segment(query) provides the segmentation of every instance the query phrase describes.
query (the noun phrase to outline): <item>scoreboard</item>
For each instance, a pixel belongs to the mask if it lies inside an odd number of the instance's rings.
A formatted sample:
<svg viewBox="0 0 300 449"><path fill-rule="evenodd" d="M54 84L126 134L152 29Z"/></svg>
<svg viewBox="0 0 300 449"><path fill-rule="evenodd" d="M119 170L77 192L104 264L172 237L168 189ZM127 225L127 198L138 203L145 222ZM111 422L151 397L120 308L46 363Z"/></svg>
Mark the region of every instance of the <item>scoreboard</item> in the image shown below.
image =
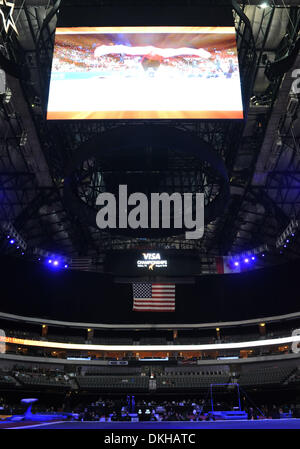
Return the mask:
<svg viewBox="0 0 300 449"><path fill-rule="evenodd" d="M189 277L201 274L201 258L194 250L147 250L135 251L128 250L126 251L114 251L107 254L105 262L105 272L110 273L115 276L136 277Z"/></svg>

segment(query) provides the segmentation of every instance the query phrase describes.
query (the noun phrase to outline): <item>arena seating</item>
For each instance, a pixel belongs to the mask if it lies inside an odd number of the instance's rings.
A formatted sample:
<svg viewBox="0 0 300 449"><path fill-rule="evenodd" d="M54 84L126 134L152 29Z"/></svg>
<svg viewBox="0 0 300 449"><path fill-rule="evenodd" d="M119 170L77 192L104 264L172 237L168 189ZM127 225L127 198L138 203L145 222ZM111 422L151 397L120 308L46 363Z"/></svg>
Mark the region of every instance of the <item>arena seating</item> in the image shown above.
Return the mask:
<svg viewBox="0 0 300 449"><path fill-rule="evenodd" d="M285 381L292 372L294 368L286 367L267 367L263 368L254 370L250 370L242 372L239 381L240 385L246 385L250 386L252 385L275 384L279 384Z"/></svg>
<svg viewBox="0 0 300 449"><path fill-rule="evenodd" d="M184 390L185 389L208 389L212 383L226 383L230 382L230 373L216 370L210 373L204 371L194 372L190 372L189 375L182 372L172 373L173 372L166 373L157 378L157 390L178 389Z"/></svg>
<svg viewBox="0 0 300 449"><path fill-rule="evenodd" d="M16 377L20 384L27 387L38 387L42 386L46 387L65 388L70 388L70 382L62 376L49 376L42 374L16 373Z"/></svg>
<svg viewBox="0 0 300 449"><path fill-rule="evenodd" d="M133 343L133 339L131 338L121 338L110 337L106 338L94 338L93 337L92 344L105 345L132 345Z"/></svg>
<svg viewBox="0 0 300 449"><path fill-rule="evenodd" d="M194 366L193 365L188 367L184 366L166 367L164 370L165 375L175 375L179 374L188 375L192 374L201 375L205 375L209 376L214 375L221 375L222 373L226 374L228 369L228 374L229 372L229 368L225 370L223 366L222 369L217 368L219 367L214 367L210 366L206 367Z"/></svg>
<svg viewBox="0 0 300 449"><path fill-rule="evenodd" d="M300 383L300 369L298 366L291 374L291 375L288 380L288 383Z"/></svg>
<svg viewBox="0 0 300 449"><path fill-rule="evenodd" d="M139 391L147 391L149 386L149 378L145 376L77 376L76 379L80 388L86 390L91 390L104 391L102 390L112 391L121 390L125 392L130 390Z"/></svg>
<svg viewBox="0 0 300 449"><path fill-rule="evenodd" d="M3 387L7 388L11 387L15 387L16 385L16 381L12 376L8 375L1 374L0 377L0 386Z"/></svg>
<svg viewBox="0 0 300 449"><path fill-rule="evenodd" d="M160 392L196 390L208 390L211 384L220 384L236 382L245 387L298 383L300 378L299 371L295 365L284 366L284 365L253 368L244 366L240 373L232 373L228 366L206 366L178 366L161 368L153 367L146 370L142 367L134 366L102 366L86 367L82 369L80 375L73 373L65 375L63 371L50 370L35 372L23 370L4 371L0 373L0 388L22 388L27 389L43 387L59 390L78 390L100 392L148 392L150 388ZM154 373L154 379L150 378L150 373Z"/></svg>
<svg viewBox="0 0 300 449"><path fill-rule="evenodd" d="M215 339L211 337L201 337L197 338L185 337L178 337L174 343L174 344L183 345L203 344L210 344L215 343Z"/></svg>
<svg viewBox="0 0 300 449"><path fill-rule="evenodd" d="M154 337L152 338L140 338L139 343L141 345L165 345L167 344L167 340L164 338L160 338Z"/></svg>
<svg viewBox="0 0 300 449"><path fill-rule="evenodd" d="M91 367L87 368L85 372L85 376L104 375L138 375L143 370L139 367L127 367L129 366L109 367L105 366L103 367Z"/></svg>

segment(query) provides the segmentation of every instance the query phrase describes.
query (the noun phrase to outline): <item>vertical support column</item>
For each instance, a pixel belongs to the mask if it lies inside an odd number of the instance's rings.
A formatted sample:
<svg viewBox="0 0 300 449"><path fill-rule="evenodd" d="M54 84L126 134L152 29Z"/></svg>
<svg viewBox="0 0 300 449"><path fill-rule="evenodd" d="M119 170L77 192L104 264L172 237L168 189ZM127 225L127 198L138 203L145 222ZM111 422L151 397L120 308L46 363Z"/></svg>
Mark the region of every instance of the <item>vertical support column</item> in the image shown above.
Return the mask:
<svg viewBox="0 0 300 449"><path fill-rule="evenodd" d="M88 328L87 331L87 341L92 341L94 337L94 329L90 328Z"/></svg>
<svg viewBox="0 0 300 449"><path fill-rule="evenodd" d="M43 338L47 338L48 334L48 325L43 324L42 327L41 335Z"/></svg>
<svg viewBox="0 0 300 449"><path fill-rule="evenodd" d="M263 323L259 323L259 333L261 337L265 337L266 335L266 324L262 322Z"/></svg>
<svg viewBox="0 0 300 449"><path fill-rule="evenodd" d="M240 393L239 384L235 384L237 385L238 398L239 406L239 411L241 411L241 406Z"/></svg>
<svg viewBox="0 0 300 449"><path fill-rule="evenodd" d="M210 387L211 399L211 409L212 413L214 411L213 402L213 386L211 383Z"/></svg>

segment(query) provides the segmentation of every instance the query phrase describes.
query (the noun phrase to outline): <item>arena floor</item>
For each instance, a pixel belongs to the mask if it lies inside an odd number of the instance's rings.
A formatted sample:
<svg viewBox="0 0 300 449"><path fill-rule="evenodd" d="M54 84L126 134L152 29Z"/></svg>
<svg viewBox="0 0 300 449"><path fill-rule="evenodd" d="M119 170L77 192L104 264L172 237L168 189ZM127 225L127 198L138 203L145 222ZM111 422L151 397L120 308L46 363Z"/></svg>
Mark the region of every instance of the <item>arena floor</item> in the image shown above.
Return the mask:
<svg viewBox="0 0 300 449"><path fill-rule="evenodd" d="M33 424L23 422L13 426L3 425L2 428L11 429L49 429L57 430L59 429L76 430L80 429L85 430L94 430L98 429L107 430L115 430L119 429L132 430L161 430L159 429L170 430L185 429L192 430L211 429L209 430L226 429L241 429L252 430L267 429L272 430L277 429L281 430L290 429L300 429L300 419L291 419L271 420L267 419L265 420L250 421L246 420L208 422L204 421L200 422L122 422L100 422L91 421L80 422L74 421L68 422L64 421L47 423Z"/></svg>

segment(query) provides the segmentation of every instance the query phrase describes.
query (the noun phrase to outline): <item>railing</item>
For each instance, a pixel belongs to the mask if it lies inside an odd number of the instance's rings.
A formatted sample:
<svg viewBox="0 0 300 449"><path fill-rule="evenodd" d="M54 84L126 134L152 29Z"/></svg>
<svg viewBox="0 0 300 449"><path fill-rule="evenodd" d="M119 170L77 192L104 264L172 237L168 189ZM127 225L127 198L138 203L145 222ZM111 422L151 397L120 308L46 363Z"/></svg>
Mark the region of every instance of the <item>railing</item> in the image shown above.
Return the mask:
<svg viewBox="0 0 300 449"><path fill-rule="evenodd" d="M149 337L147 338L135 336L134 338L110 337L95 337L89 340L88 339L88 344L97 345L131 345L135 344L143 346L146 345L208 345L210 344L244 342L250 341L265 340L282 337L283 338L291 337L292 329L290 330L284 330L267 332L265 336L262 336L257 333L252 333L241 335L224 335L219 339L213 336L209 337L179 337L174 340L167 340L167 338ZM63 343L86 344L87 340L84 336L62 336L49 334L46 338L37 333L5 329L6 336L15 338Z"/></svg>

